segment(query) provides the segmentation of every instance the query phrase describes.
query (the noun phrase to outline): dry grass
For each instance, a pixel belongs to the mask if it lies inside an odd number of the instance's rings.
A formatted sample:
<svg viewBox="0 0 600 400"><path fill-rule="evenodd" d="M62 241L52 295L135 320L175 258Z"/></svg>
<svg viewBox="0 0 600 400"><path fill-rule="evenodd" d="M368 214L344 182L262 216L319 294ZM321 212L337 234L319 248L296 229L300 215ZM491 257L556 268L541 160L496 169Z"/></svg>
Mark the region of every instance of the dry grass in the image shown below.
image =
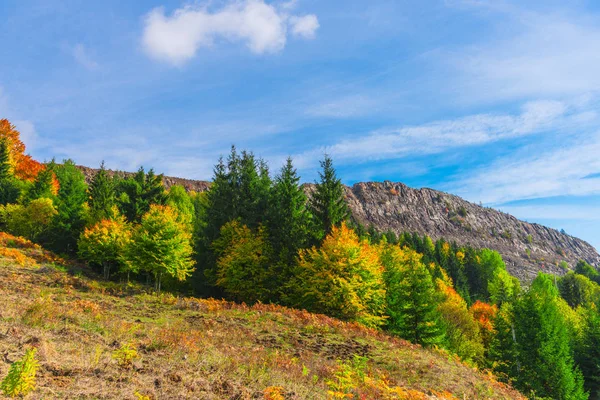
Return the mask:
<svg viewBox="0 0 600 400"><path fill-rule="evenodd" d="M28 347L36 347L40 365L37 390L27 398L114 399L315 399L340 398L369 399L432 399L436 398L481 399L508 399L521 398L517 392L494 380L491 375L476 371L442 352L432 352L376 331L323 316L276 306L260 304L249 306L222 301L149 294L144 287L100 282L79 275L71 275L55 264L63 261L37 247L28 245L20 239L0 234L0 378L6 375L11 362L20 358ZM21 257L1 249L17 249L26 261L20 264Z"/></svg>

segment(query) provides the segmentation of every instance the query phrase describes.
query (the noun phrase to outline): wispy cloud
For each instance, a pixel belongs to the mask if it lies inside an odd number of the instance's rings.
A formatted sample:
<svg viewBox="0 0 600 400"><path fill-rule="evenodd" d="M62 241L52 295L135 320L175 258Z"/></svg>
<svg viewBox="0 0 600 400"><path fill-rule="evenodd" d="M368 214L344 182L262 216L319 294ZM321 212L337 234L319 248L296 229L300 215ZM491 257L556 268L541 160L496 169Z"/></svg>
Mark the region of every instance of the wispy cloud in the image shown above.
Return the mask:
<svg viewBox="0 0 600 400"><path fill-rule="evenodd" d="M145 18L145 24L142 41L145 50L153 58L179 66L194 57L200 48L213 46L217 39L223 39L233 42L244 42L253 53L259 54L279 52L286 46L289 26L294 36L310 39L314 38L319 27L318 18L314 15L295 16L288 14L290 7L278 8L261 0L245 0L241 1L232 1L221 9L213 10L208 7L185 6L176 10L169 16L165 14L165 10L161 7L153 9Z"/></svg>
<svg viewBox="0 0 600 400"><path fill-rule="evenodd" d="M77 63L81 64L85 68L91 71L98 69L99 65L96 61L93 60L85 46L82 44L76 44L72 50L72 54Z"/></svg>
<svg viewBox="0 0 600 400"><path fill-rule="evenodd" d="M519 115L497 114L479 114L453 120L447 120L416 126L377 130L366 136L343 140L335 144L306 152L298 157L303 163L314 163L314 159L319 157L324 153L328 153L339 162L380 160L404 157L411 154L435 154L454 148L481 145L544 131L550 127L555 127L560 120L566 117L567 106L563 102L554 101L526 102Z"/></svg>
<svg viewBox="0 0 600 400"><path fill-rule="evenodd" d="M368 96L362 95L351 95L323 102L315 105L309 106L306 111L307 115L315 117L342 118L356 117L363 116L372 112L374 108L378 107L379 102Z"/></svg>

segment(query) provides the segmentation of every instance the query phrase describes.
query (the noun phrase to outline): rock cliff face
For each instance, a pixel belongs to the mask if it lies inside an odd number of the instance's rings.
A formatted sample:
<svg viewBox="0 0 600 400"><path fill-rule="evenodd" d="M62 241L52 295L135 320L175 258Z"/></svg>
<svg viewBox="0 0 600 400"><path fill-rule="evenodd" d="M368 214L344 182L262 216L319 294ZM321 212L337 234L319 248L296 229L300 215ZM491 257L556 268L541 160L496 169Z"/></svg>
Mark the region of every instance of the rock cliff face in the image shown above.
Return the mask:
<svg viewBox="0 0 600 400"><path fill-rule="evenodd" d="M366 226L372 225L380 231L392 231L398 234L405 232L415 232L429 235L434 240L442 238L462 244L480 248L486 247L498 251L502 256L510 272L524 281L532 280L540 270L560 275L566 272L559 264L564 261L572 268L581 258L594 266L600 265L600 255L591 245L582 240L541 225L524 222L508 214L471 203L453 195L430 189L413 189L403 184L387 182L362 182L346 188L346 198L355 219ZM169 187L176 184L184 186L188 191L202 192L209 188L210 182L191 180L164 176L165 187ZM85 167L80 167L89 182L96 170ZM114 172L110 173L128 176L133 173ZM310 193L313 185L308 183L305 188Z"/></svg>

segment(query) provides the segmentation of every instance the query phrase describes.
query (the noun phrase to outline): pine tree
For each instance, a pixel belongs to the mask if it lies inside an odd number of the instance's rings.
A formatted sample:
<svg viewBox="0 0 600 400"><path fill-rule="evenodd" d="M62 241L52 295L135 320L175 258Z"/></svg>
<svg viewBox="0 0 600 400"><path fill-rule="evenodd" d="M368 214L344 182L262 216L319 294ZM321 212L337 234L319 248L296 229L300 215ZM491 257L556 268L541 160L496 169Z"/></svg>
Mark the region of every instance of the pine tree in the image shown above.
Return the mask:
<svg viewBox="0 0 600 400"><path fill-rule="evenodd" d="M121 212L126 218L128 222L134 222L139 223L143 215L149 211L151 205L155 204L164 205L167 197L166 192L162 181L163 175L156 175L151 168L147 174L142 166L134 176L121 180L117 186L117 203Z"/></svg>
<svg viewBox="0 0 600 400"><path fill-rule="evenodd" d="M278 271L278 279L274 286L283 287L291 277L292 269L299 251L308 245L308 236L309 214L307 208L307 198L299 184L300 179L292 163L292 159L288 158L280 173L276 178L271 194L267 226L271 244L275 257L274 263Z"/></svg>
<svg viewBox="0 0 600 400"><path fill-rule="evenodd" d="M316 183L314 191L310 199L310 209L314 218L313 235L317 242L330 233L333 227L338 227L350 217L350 212L344 197L344 189L340 179L336 175L332 159L326 154L324 160L320 162L322 170L319 174L321 180Z"/></svg>
<svg viewBox="0 0 600 400"><path fill-rule="evenodd" d="M115 192L115 180L109 176L105 168L104 162L102 162L100 168L94 176L88 188L88 202L90 209L91 218L95 222L107 219L113 219L116 217L115 212L116 201Z"/></svg>
<svg viewBox="0 0 600 400"><path fill-rule="evenodd" d="M42 198L47 198L52 199L55 194L55 187L54 182L55 176L53 170L55 166L54 160L53 162L46 164L44 168L37 175L32 185L29 189L25 197L25 202L28 203L34 200Z"/></svg>
<svg viewBox="0 0 600 400"><path fill-rule="evenodd" d="M40 235L40 240L54 251L59 252L72 253L76 251L76 244L85 224L84 205L87 199L87 187L83 173L78 169L72 160L65 160L62 165L55 167L55 173L60 186L57 194L54 199L54 205L58 213L54 218L50 228Z"/></svg>
<svg viewBox="0 0 600 400"><path fill-rule="evenodd" d="M6 138L0 138L0 204L5 205L5 204L16 203L21 194L21 186L15 177L10 152L9 144Z"/></svg>
<svg viewBox="0 0 600 400"><path fill-rule="evenodd" d="M554 285L552 278L541 273L534 281L529 291L514 306L515 341L517 350L519 367L515 379L516 386L526 393L533 393L537 396L559 399L587 399L588 395L584 391L582 374L574 364L569 333L565 322L558 306L558 292Z"/></svg>
<svg viewBox="0 0 600 400"><path fill-rule="evenodd" d="M409 249L401 249L397 246L389 245L384 245L380 255L384 269L384 280L386 284L386 296L388 321L386 326L389 331L409 341L423 345L429 345L440 344L444 338L438 308L440 300L435 290L430 273L422 262L419 254Z"/></svg>
<svg viewBox="0 0 600 400"><path fill-rule="evenodd" d="M590 392L590 399L595 400L600 399L600 313L595 305L590 307L581 309L584 323L581 342L577 347L576 356L577 363L580 367L585 378L585 388Z"/></svg>

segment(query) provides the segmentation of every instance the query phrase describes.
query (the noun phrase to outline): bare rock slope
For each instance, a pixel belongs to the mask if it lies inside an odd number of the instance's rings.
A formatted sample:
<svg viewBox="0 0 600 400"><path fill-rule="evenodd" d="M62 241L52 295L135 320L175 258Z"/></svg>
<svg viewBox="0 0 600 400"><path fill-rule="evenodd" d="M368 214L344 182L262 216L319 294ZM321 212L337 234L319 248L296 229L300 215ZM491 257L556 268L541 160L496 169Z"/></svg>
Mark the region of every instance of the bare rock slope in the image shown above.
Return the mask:
<svg viewBox="0 0 600 400"><path fill-rule="evenodd" d="M405 232L416 232L422 235L427 234L435 240L440 238L479 248L488 248L498 251L505 261L510 272L524 281L532 280L540 270L561 275L566 271L560 265L563 260L572 268L581 258L594 266L600 265L600 254L588 243L582 240L538 224L525 222L503 212L468 202L457 196L430 189L413 189L403 184L386 181L359 183L346 188L346 198L355 219L366 226L372 225L380 231L392 231L398 234ZM210 182L170 177L164 177L163 181L167 187L177 184L183 186L189 191L203 192L209 188ZM81 168L89 182L96 170L86 167ZM309 193L312 184L306 184ZM117 173L126 176L132 173Z"/></svg>

